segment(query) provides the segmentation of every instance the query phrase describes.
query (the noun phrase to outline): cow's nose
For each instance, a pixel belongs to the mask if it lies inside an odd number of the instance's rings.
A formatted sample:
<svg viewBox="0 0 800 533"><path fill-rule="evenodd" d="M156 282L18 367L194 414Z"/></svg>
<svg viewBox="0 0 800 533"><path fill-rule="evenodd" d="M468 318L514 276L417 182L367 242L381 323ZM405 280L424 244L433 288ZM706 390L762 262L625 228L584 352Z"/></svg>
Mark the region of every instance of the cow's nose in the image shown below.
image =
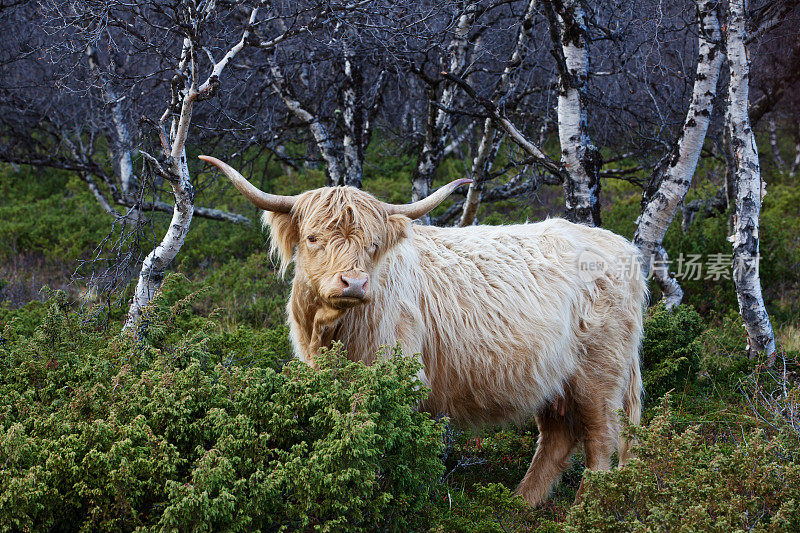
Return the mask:
<svg viewBox="0 0 800 533"><path fill-rule="evenodd" d="M364 298L368 282L368 276L365 275L357 277L342 275L341 274L340 279L343 286L342 296L351 297L362 299Z"/></svg>

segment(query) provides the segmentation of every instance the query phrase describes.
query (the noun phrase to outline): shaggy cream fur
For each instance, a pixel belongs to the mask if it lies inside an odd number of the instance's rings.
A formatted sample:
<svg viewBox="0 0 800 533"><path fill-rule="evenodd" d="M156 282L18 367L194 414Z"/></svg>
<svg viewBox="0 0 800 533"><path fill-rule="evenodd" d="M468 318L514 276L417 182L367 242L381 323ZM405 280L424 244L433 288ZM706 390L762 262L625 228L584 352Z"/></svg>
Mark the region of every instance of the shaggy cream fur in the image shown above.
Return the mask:
<svg viewBox="0 0 800 533"><path fill-rule="evenodd" d="M642 313L647 297L646 284L638 268L639 251L623 238L608 231L554 219L525 225L446 228L412 225L406 216L389 214L374 197L357 189L341 187L312 190L299 196L290 214L265 213L264 222L271 227L272 247L285 267L294 260L296 267L288 311L293 343L298 356L311 365L319 348L335 340L342 341L351 359L372 363L380 346L401 343L405 354L419 358L424 368L419 377L432 390L423 408L435 414L443 413L462 424L509 423L534 415L540 428L539 447L518 492L534 506L544 499L577 445L583 442L589 469L609 469L612 452L618 450L622 463L628 458L628 443L621 440L618 413L621 408L634 424L639 422L641 385L639 351L643 330ZM342 275L369 276L367 299L358 303L336 297Z"/></svg>

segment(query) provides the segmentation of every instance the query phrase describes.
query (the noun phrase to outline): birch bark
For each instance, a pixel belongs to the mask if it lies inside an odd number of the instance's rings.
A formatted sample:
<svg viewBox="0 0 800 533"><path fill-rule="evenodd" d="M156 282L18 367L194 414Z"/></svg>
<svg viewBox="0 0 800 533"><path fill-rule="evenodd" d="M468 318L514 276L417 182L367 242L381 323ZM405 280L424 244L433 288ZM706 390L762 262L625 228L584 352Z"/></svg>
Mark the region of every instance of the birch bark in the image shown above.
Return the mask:
<svg viewBox="0 0 800 533"><path fill-rule="evenodd" d="M462 215L457 225L463 227L473 224L478 210L484 185L499 147L500 138L494 122L490 117L485 120L483 131L471 169L471 177L474 181L469 187L463 209ZM498 98L503 100L513 88L511 76L512 72L522 61L522 52L526 41L530 36L537 0L530 0L525 13L520 23L514 48L510 58L504 69L499 82L498 91Z"/></svg>
<svg viewBox="0 0 800 533"><path fill-rule="evenodd" d="M602 167L602 157L599 150L593 145L589 137L584 99L585 86L588 79L589 60L587 30L580 0L565 0L545 3L548 15L559 75L559 91L557 108L559 137L563 162L566 170L564 185L566 216L569 220L589 225L600 225L600 171Z"/></svg>
<svg viewBox="0 0 800 533"><path fill-rule="evenodd" d="M178 99L178 90L173 93L173 101L162 117L162 124L170 115L170 111L176 104L180 103L180 114L173 118L170 139L161 138L168 168L163 169L156 158L141 152L171 185L175 202L169 228L159 244L147 255L143 261L123 331L128 331L139 325L144 308L156 293L164 277L166 270L182 247L194 213L194 190L190 178L185 149L194 104L199 100L213 94L219 85L219 79L223 70L245 45L258 11L255 7L251 12L248 23L239 42L232 47L218 62L213 62L211 73L203 85L197 86L194 43L187 37L184 41L179 68L190 81L190 86L182 91L182 98ZM207 5L206 16L213 10L213 3Z"/></svg>
<svg viewBox="0 0 800 533"><path fill-rule="evenodd" d="M425 198L429 195L435 172L441 160L446 136L452 126L452 117L450 113L440 107L435 106L433 102L437 101L435 88L431 86L428 90L428 97L429 103L423 145L412 178L412 203ZM459 18L453 37L448 47L450 55L449 72L460 73L466 65L470 43L468 37L469 31L475 18L475 5L470 5ZM454 100L456 88L453 84L446 84L438 100L439 104L446 109L451 109ZM417 220L423 224L430 224L430 216L426 215Z"/></svg>
<svg viewBox="0 0 800 533"><path fill-rule="evenodd" d="M677 281L669 272L669 258L662 244L666 232L689 189L700 155L709 125L718 81L723 60L720 25L715 1L703 1L698 6L698 54L695 78L691 99L681 135L671 152L655 170L645 194L643 210L639 218L633 242L642 252L643 262L642 267L645 274L652 273L663 295L663 301L668 309L680 304L684 293Z"/></svg>
<svg viewBox="0 0 800 533"><path fill-rule="evenodd" d="M499 144L498 133L491 118L486 118L483 130L471 168L471 177L473 181L469 187L464 204L462 214L457 224L458 228L468 226L474 223L480 203L484 184L487 175L491 169L492 161L496 155Z"/></svg>
<svg viewBox="0 0 800 533"><path fill-rule="evenodd" d="M789 173L790 177L794 177L800 168L800 130L795 123L794 129L795 143L795 158L790 168Z"/></svg>
<svg viewBox="0 0 800 533"><path fill-rule="evenodd" d="M123 99L117 95L108 79L103 76L100 69L96 51L93 47L89 46L86 51L90 68L95 74L100 84L103 97L110 109L112 121L114 126L115 138L113 144L113 150L117 165L117 172L119 177L122 194L126 197L136 195L136 179L133 166L132 157L133 145L128 127L124 119L123 106Z"/></svg>
<svg viewBox="0 0 800 533"><path fill-rule="evenodd" d="M763 300L758 267L759 257L759 216L765 188L760 172L757 148L748 113L749 95L749 60L746 47L746 15L745 0L729 0L729 17L726 35L726 47L730 77L726 118L726 126L734 158L734 172L736 188L734 220L734 231L730 238L733 245L733 275L740 311L748 337L747 349L751 357L763 352L768 355L770 363L774 362L776 348L774 334Z"/></svg>
<svg viewBox="0 0 800 533"><path fill-rule="evenodd" d="M360 107L363 102L362 86L363 82L355 53L349 43L345 42L343 46L344 63L343 67L344 79L341 98L342 110L343 132L342 141L344 156L343 161L344 165L343 185L361 188L363 172L363 136L364 128L363 121L364 117Z"/></svg>
<svg viewBox="0 0 800 533"><path fill-rule="evenodd" d="M318 118L303 107L301 103L290 95L286 86L284 75L276 63L270 59L270 71L272 75L270 86L282 100L289 111L307 125L314 139L318 149L325 163L325 168L328 186L340 185L344 184L344 175L337 149L330 134Z"/></svg>
<svg viewBox="0 0 800 533"><path fill-rule="evenodd" d="M781 154L778 142L778 137L777 124L774 116L770 116L768 123L769 135L769 141L774 164L779 171L785 171L786 166Z"/></svg>

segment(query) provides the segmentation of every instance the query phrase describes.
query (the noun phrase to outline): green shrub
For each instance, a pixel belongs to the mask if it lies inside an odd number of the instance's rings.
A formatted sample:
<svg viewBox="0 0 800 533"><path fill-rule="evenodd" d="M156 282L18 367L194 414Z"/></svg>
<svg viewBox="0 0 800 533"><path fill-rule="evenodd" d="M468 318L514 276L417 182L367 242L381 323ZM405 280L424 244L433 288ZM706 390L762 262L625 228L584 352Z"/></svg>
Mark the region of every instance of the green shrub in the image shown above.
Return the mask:
<svg viewBox="0 0 800 533"><path fill-rule="evenodd" d="M76 176L60 171L49 171L46 176L28 167L24 167L18 172L13 171L10 166L2 165L0 169L0 197L4 198L0 205L0 259L9 260L19 254L37 254L50 260L71 261L88 253L108 232L111 226L111 218L103 212L84 185Z"/></svg>
<svg viewBox="0 0 800 533"><path fill-rule="evenodd" d="M797 237L800 233L800 214L797 209L800 197L796 182L785 184L771 184L764 199L760 230L761 238L759 272L765 297L771 304L774 321L797 321L800 308L798 301L798 293L800 289L800 241Z"/></svg>
<svg viewBox="0 0 800 533"><path fill-rule="evenodd" d="M730 389L734 388L741 378L749 374L759 361L748 358L746 349L747 343L747 334L740 315L734 310L730 310L723 315L712 317L716 323L713 327L708 327L700 337L702 357L701 366L708 374L710 378Z"/></svg>
<svg viewBox="0 0 800 533"><path fill-rule="evenodd" d="M624 468L608 472L586 473L584 501L570 510L563 530L576 532L591 531L603 532L632 531L720 531L797 531L800 526L800 464L786 459L788 450L797 445L796 440L790 444L780 436L768 437L760 430L755 430L738 441L731 442L733 436L712 438L698 425L682 431L673 423L667 396L648 427L629 428L640 442L635 448L636 457Z"/></svg>
<svg viewBox="0 0 800 533"><path fill-rule="evenodd" d="M643 382L649 405L653 403L670 389L682 389L692 380L699 367L701 352L701 344L698 338L702 330L702 318L691 306L681 305L669 312L660 304L650 310L645 323L645 334L642 349Z"/></svg>
<svg viewBox="0 0 800 533"><path fill-rule="evenodd" d="M286 313L285 309L289 291L289 284L278 276L275 270L273 261L265 251L248 256L245 260L233 259L210 273L202 283L206 289L199 301L201 311L208 312L215 308L222 308L223 312L220 319L227 324L245 324L255 327L277 327L286 323Z"/></svg>
<svg viewBox="0 0 800 533"><path fill-rule="evenodd" d="M392 351L371 367L348 361L338 345L320 356L318 371L296 361L279 366L288 349L285 328L270 334L240 326L228 331L212 318L198 317L190 311L199 294L189 293L180 277L170 276L145 314L141 340L101 329L85 314L72 310L62 292L47 303L48 313L31 336L14 331L18 322L8 313L0 327L4 337L0 347L0 530L132 530L137 528L199 530L324 530L411 529L430 522L432 492L441 476L442 425L416 409L426 394L415 377L419 364Z"/></svg>
<svg viewBox="0 0 800 533"><path fill-rule="evenodd" d="M454 511L443 512L437 531L457 533L472 533L476 531L483 532L530 531L537 525L533 510L522 498L513 494L508 488L499 483L475 484L475 496L470 499L465 499L463 494L455 494ZM452 499L453 495L448 496Z"/></svg>

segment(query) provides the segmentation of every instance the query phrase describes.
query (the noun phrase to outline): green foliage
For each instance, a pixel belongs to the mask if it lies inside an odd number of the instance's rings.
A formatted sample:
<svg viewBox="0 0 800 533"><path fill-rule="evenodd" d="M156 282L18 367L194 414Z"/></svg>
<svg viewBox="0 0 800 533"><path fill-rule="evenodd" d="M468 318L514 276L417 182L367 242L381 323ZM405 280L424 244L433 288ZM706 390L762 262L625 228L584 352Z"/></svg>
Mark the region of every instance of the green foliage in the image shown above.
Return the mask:
<svg viewBox="0 0 800 533"><path fill-rule="evenodd" d="M521 497L515 495L503 485L498 483L487 483L474 485L475 496L467 500L463 494L448 495L448 501L455 499L455 508L453 512L443 513L437 531L459 533L485 532L500 533L511 530L516 531L530 530L537 525L533 510Z"/></svg>
<svg viewBox="0 0 800 533"><path fill-rule="evenodd" d="M800 290L800 229L800 214L797 207L800 203L800 191L794 181L790 183L771 185L765 197L762 210L760 236L761 240L759 270L766 297L773 301L774 314L778 320L785 320L797 317L800 312L797 295Z"/></svg>
<svg viewBox="0 0 800 533"><path fill-rule="evenodd" d="M543 507L532 511L511 494L535 452L536 429L528 426L449 432L443 454L442 425L415 411L423 393L414 380L416 365L391 353L372 369L347 361L339 346L321 355L318 371L293 362L284 313L288 284L276 276L255 210L224 181L199 173L195 180L203 205L241 212L257 223L249 227L195 218L174 268L187 276L169 276L142 323L140 340L120 336L85 314L73 310L63 294L16 309L0 304L0 530L262 529L307 530L377 529L459 531L669 530L689 525L716 531L752 527L756 530L797 529L797 445L790 432L768 436L750 431L765 419L778 428L785 411L751 406L743 391L784 382L746 379L758 363L744 357L745 338L731 279L680 279L686 302L671 314L656 306L647 319L643 356L650 425L640 431L639 463L608 474L591 474L584 504L567 515L583 472L580 451ZM80 181L69 173L0 167L0 258L15 270L0 272L11 288L27 264L18 258L33 254L44 268L62 268L65 278L109 231L109 220ZM771 179L762 210L760 275L773 321L796 350L800 253L800 190L785 176ZM364 189L396 204L408 201L415 156L376 133L365 163ZM696 219L684 233L679 214L664 240L670 256L731 254L726 215ZM558 215L564 205L559 187L542 187L534 198L480 206L481 224L506 224ZM632 238L642 191L623 180L603 180L603 227ZM290 195L325 184L324 170L310 167L286 173L275 160L251 154L257 185L270 192ZM434 188L466 174L463 159L446 159L437 172ZM157 239L169 224L168 214L149 212ZM652 406L669 389L675 389L675 411ZM714 194L711 185L694 187L686 201ZM306 146L289 144L288 153L303 156ZM495 169L505 165L506 151L501 150Z"/></svg>
<svg viewBox="0 0 800 533"><path fill-rule="evenodd" d="M234 259L244 260L250 255L265 248L266 235L261 229L260 221L254 213L247 213L256 223L252 226L240 225L205 219L197 218L193 220L180 254L176 260L178 264L178 270L185 272L201 272L212 266L218 266ZM169 217L158 215L157 219L156 235L162 236L166 231Z"/></svg>
<svg viewBox="0 0 800 533"><path fill-rule="evenodd" d="M196 275L201 281L191 282L188 278L180 277L173 279L174 289L186 294L193 291L202 290L192 304L194 310L200 314L213 313L226 325L244 324L248 326L274 328L284 325L286 321L285 307L289 292L289 284L277 275L272 259L264 252L257 252L243 259L234 258L212 270L205 276Z"/></svg>
<svg viewBox="0 0 800 533"><path fill-rule="evenodd" d="M739 380L753 370L757 362L748 358L746 350L747 335L738 312L734 310L730 310L722 316L714 318L717 323L714 327L707 327L700 337L702 358L701 367L717 382L723 385L726 389L735 387Z"/></svg>
<svg viewBox="0 0 800 533"><path fill-rule="evenodd" d="M564 527L564 531L657 531L675 531L689 528L693 531L797 531L800 523L800 464L786 458L790 445L780 436L769 437L759 430L755 430L738 442L732 443L725 439L715 439L699 426L692 426L682 431L675 425L667 396L648 427L628 428L639 441L635 449L636 457L624 469L586 474L583 503L571 509Z"/></svg>
<svg viewBox="0 0 800 533"><path fill-rule="evenodd" d="M404 531L430 522L432 489L441 475L442 425L416 409L426 394L415 377L419 364L392 351L371 367L348 361L338 345L320 356L317 371L295 361L279 367L288 349L285 329L255 331L242 326L228 332L215 319L192 314L192 306L202 294L186 292L186 282L172 275L145 314L141 340L104 331L85 314L71 309L63 292L46 302L47 314L32 334L18 334L19 320L5 313L0 344L0 530L132 530L137 528L199 530L358 530L389 528Z"/></svg>
<svg viewBox="0 0 800 533"><path fill-rule="evenodd" d="M702 330L702 318L691 306L682 305L675 308L671 312L666 310L662 303L649 311L645 324L645 336L641 352L643 371L643 381L648 403L652 403L671 389L682 389L690 382L699 368L701 353L701 344L698 338Z"/></svg>
<svg viewBox="0 0 800 533"><path fill-rule="evenodd" d="M66 172L49 171L45 174L26 167L17 172L8 165L1 165L0 170L0 196L3 200L0 206L0 258L8 260L20 254L38 254L52 259L73 261L92 249L109 230L110 221L82 183L75 177Z"/></svg>

